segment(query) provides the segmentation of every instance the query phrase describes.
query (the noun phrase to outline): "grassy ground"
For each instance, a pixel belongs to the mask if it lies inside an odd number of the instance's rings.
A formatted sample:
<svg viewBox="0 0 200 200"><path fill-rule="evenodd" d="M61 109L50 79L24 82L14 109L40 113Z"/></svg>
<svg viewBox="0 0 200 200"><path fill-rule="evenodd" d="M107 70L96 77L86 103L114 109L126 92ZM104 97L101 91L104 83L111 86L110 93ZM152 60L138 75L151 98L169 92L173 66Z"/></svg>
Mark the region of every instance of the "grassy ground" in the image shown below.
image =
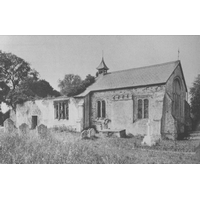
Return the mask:
<svg viewBox="0 0 200 200"><path fill-rule="evenodd" d="M0 163L66 163L114 163L118 164L125 163L200 163L195 157L194 150L200 141L180 141L175 143L171 141L163 141L155 147L144 147L140 146L141 138L109 138L97 137L92 140L81 140L79 133L62 132L50 130L48 136L45 138L41 138L33 132L25 136L16 136L16 135L0 133Z"/></svg>

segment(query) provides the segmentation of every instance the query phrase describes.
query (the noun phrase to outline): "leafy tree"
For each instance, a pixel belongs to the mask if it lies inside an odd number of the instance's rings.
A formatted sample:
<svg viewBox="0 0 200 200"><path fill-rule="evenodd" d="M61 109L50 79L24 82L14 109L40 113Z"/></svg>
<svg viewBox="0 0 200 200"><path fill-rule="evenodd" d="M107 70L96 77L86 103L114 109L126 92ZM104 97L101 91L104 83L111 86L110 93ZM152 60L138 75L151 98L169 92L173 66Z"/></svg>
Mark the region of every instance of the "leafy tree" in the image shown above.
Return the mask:
<svg viewBox="0 0 200 200"><path fill-rule="evenodd" d="M0 79L7 84L7 86L11 89L15 89L25 78L29 77L33 77L34 79L38 79L38 72L33 69L31 69L30 64L25 61L21 58L20 58L13 54L0 51Z"/></svg>
<svg viewBox="0 0 200 200"><path fill-rule="evenodd" d="M71 96L75 95L79 93L82 87L82 80L80 76L78 75L71 74L67 74L65 75L63 80L59 80L59 84L58 86L60 89L60 91L62 95Z"/></svg>
<svg viewBox="0 0 200 200"><path fill-rule="evenodd" d="M60 96L60 93L52 88L50 84L47 81L43 80L35 80L32 78L26 78L18 87L18 88L9 93L8 97L11 99L14 105L23 103L24 102L28 100L32 100L36 98L43 98L48 96L55 97Z"/></svg>
<svg viewBox="0 0 200 200"><path fill-rule="evenodd" d="M200 120L200 73L195 80L192 87L190 88L191 100L191 111L193 115L193 126L196 127L196 126Z"/></svg>
<svg viewBox="0 0 200 200"><path fill-rule="evenodd" d="M89 74L88 74L83 82L83 83L86 89L88 87L95 82L95 77Z"/></svg>
<svg viewBox="0 0 200 200"><path fill-rule="evenodd" d="M59 85L58 85L60 89L61 94L64 95L71 97L72 96L77 95L81 93L90 85L95 82L95 77L91 76L90 74L86 76L85 80L82 80L80 76L78 75L70 74L66 74L63 80L59 80Z"/></svg>
<svg viewBox="0 0 200 200"><path fill-rule="evenodd" d="M25 102L26 101L32 99L36 97L41 97L43 98L49 96L60 96L60 93L52 88L48 82L44 80L40 80L38 76L39 76L39 74L36 70L32 69L31 68L29 64L21 58L20 58L13 54L0 51L0 103L3 102L10 106L14 109L16 108L16 104Z"/></svg>
<svg viewBox="0 0 200 200"><path fill-rule="evenodd" d="M49 96L53 96L55 97L60 96L60 93L52 88L52 86L45 80L35 80L32 78L27 78L25 81L24 80L20 86L21 90L31 91L33 95L33 96L37 97L41 97L43 98ZM30 94L31 96L31 93Z"/></svg>
<svg viewBox="0 0 200 200"><path fill-rule="evenodd" d="M38 79L38 72L33 69L32 70L29 63L28 63L24 60L11 53L7 53L0 51L0 96L1 96L0 100L2 103L2 101L11 106L15 109L15 102L12 100L16 98L15 97L16 91L17 91L19 86L22 82L22 81L28 77L30 77L36 80Z"/></svg>

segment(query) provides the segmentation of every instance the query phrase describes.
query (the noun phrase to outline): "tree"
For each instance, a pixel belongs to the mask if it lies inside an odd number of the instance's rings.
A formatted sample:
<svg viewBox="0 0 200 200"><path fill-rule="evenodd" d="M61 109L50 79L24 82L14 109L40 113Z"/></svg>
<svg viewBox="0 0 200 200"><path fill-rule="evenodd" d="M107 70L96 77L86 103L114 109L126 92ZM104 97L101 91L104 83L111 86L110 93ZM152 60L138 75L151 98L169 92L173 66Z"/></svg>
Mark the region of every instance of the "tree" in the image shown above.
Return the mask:
<svg viewBox="0 0 200 200"><path fill-rule="evenodd" d="M196 126L200 121L200 73L195 80L192 87L190 88L191 100L191 111L193 115L193 126L196 127Z"/></svg>
<svg viewBox="0 0 200 200"><path fill-rule="evenodd" d="M50 84L47 81L43 80L35 80L32 78L28 78L21 82L21 83L17 88L8 94L8 96L12 101L14 105L23 103L24 102L28 100L32 100L36 98L44 98L49 96L51 97L55 97L60 96L60 93L52 88Z"/></svg>
<svg viewBox="0 0 200 200"><path fill-rule="evenodd" d="M78 75L70 74L66 74L63 80L59 80L59 85L60 91L62 95L65 95L69 97L77 95L81 93L90 85L95 82L95 77L91 76L90 74L86 76L85 80L82 80L80 76Z"/></svg>
<svg viewBox="0 0 200 200"><path fill-rule="evenodd" d="M83 83L86 89L88 87L95 82L95 77L89 74L88 74L83 82Z"/></svg>
<svg viewBox="0 0 200 200"><path fill-rule="evenodd" d="M45 80L35 80L32 78L27 78L25 81L24 80L20 86L21 89L23 89L31 91L34 95L35 97L39 97L43 98L49 96L55 97L60 96L60 93L52 88L52 86Z"/></svg>
<svg viewBox="0 0 200 200"><path fill-rule="evenodd" d="M59 80L59 84L58 86L60 89L61 94L63 95L70 96L68 97L72 96L77 95L80 91L82 87L82 81L80 76L78 75L71 74L67 74L65 75L63 80Z"/></svg>
<svg viewBox="0 0 200 200"><path fill-rule="evenodd" d="M20 84L28 77L30 77L36 80L38 79L38 75L39 75L37 71L33 69L31 69L30 64L21 58L11 53L7 53L0 51L0 93L1 99L0 98L1 103L2 101L11 106L15 109L15 103L12 101L15 99L16 93Z"/></svg>
<svg viewBox="0 0 200 200"><path fill-rule="evenodd" d="M49 96L60 96L60 93L52 88L48 82L44 80L40 80L39 78L39 74L36 70L32 69L31 70L30 64L13 54L0 51L0 103L3 102L10 106L15 110L16 106L18 103L22 103L28 100L35 99L33 98L39 97L43 98Z"/></svg>
<svg viewBox="0 0 200 200"><path fill-rule="evenodd" d="M30 64L25 61L21 58L20 58L13 54L0 51L0 79L8 85L10 89L15 89L20 83L22 81L26 78L29 77L31 77L37 80L39 75L37 71L33 69L31 69Z"/></svg>

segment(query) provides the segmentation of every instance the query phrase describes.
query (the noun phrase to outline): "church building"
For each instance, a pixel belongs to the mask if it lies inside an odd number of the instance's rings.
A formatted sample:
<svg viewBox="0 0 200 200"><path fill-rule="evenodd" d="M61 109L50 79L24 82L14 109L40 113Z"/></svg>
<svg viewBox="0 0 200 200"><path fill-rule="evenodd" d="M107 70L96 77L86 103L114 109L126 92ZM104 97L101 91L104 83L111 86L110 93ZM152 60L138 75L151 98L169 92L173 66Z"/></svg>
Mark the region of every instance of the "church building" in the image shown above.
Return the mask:
<svg viewBox="0 0 200 200"><path fill-rule="evenodd" d="M96 81L82 93L72 98L65 97L61 97L53 99L39 100L26 102L22 105L18 105L15 114L13 113L12 118L18 128L23 123L27 123L31 129L42 123L50 127L62 125L73 127L74 130L79 131L94 125L99 132L105 129L115 130L116 129L120 130L125 129L127 134L140 135L146 136L149 127L152 134L160 135L163 138L171 138L175 139L182 136L189 129L190 112L190 108L187 102L187 88L180 60L154 65L111 72L105 62L103 57L97 69L97 74Z"/></svg>

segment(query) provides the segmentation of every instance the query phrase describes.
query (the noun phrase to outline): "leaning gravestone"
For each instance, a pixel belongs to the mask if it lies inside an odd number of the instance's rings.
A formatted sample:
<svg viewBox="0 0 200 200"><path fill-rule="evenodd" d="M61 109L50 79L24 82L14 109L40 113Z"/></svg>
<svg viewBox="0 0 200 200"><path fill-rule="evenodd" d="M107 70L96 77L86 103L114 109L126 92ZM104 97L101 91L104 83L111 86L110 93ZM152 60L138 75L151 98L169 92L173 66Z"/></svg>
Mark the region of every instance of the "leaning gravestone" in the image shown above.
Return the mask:
<svg viewBox="0 0 200 200"><path fill-rule="evenodd" d="M25 135L29 134L29 126L25 123L24 123L20 125L19 128L19 132L21 135Z"/></svg>
<svg viewBox="0 0 200 200"><path fill-rule="evenodd" d="M7 133L15 133L16 132L16 128L13 121L9 118L5 120L4 123L4 132Z"/></svg>
<svg viewBox="0 0 200 200"><path fill-rule="evenodd" d="M37 131L40 137L44 138L47 137L48 133L47 135L48 131L47 126L43 125L45 124L41 124L37 127Z"/></svg>

